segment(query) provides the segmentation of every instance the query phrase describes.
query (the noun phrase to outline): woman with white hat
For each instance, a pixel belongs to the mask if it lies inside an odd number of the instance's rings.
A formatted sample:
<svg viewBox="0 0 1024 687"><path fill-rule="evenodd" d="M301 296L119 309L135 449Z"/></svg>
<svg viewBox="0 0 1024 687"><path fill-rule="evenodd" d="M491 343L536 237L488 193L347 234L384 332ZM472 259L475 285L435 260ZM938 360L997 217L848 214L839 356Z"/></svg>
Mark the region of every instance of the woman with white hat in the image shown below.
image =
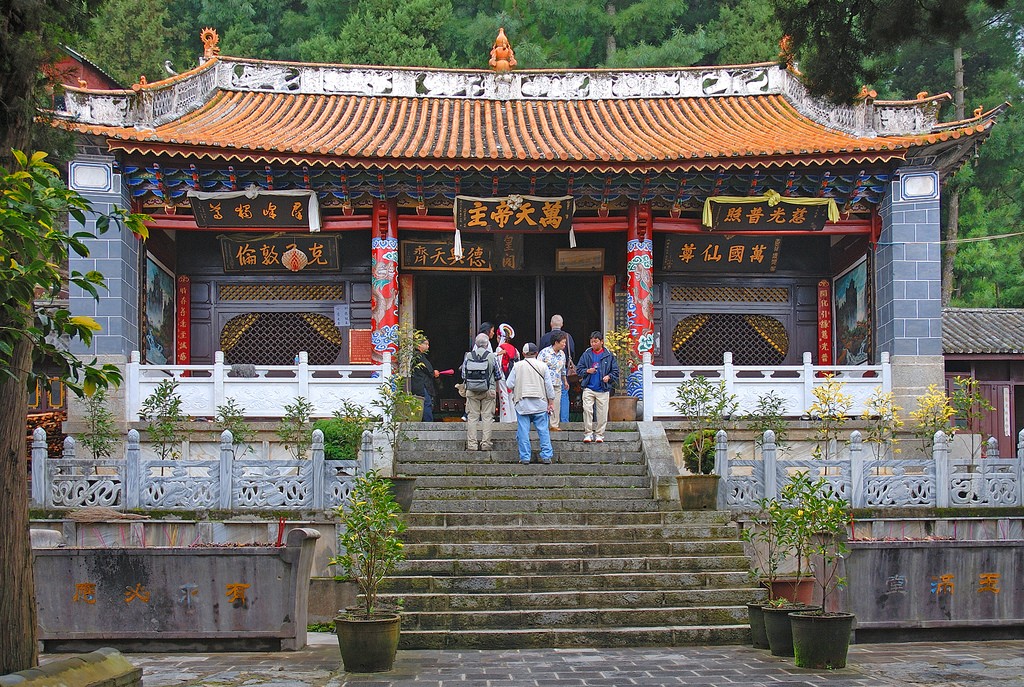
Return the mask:
<svg viewBox="0 0 1024 687"><path fill-rule="evenodd" d="M503 378L506 378L513 364L520 359L520 354L514 345L510 343L515 337L515 330L509 323L501 323L498 328L498 345L496 354L501 362ZM517 416L511 394L503 384L498 384L498 406L500 422L517 422Z"/></svg>

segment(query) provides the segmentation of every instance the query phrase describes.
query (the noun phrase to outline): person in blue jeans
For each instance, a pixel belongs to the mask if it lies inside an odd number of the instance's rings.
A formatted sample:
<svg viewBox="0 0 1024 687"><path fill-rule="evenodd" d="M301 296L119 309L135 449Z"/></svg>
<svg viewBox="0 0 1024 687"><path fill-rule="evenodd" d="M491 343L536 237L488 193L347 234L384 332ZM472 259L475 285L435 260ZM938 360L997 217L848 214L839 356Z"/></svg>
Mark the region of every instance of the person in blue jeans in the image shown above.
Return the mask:
<svg viewBox="0 0 1024 687"><path fill-rule="evenodd" d="M549 423L550 414L553 410L554 389L547 374L547 366L537 360L538 348L535 343L527 343L522 350L524 358L515 364L506 381L507 387L512 394L517 414L517 441L520 464L529 464L531 459L530 426L536 427L540 445L540 461L545 464L550 464L553 457L553 449L550 438Z"/></svg>
<svg viewBox="0 0 1024 687"><path fill-rule="evenodd" d="M565 353L571 378L576 378L575 366L573 365L575 349L573 338L570 333L562 331L563 323L563 316L554 313L550 319L551 330L544 334L538 343L538 347L542 351L552 343L552 338L555 332L563 332L567 341ZM569 390L570 384L566 383L561 387L561 401L559 411L559 422L569 422L570 405Z"/></svg>

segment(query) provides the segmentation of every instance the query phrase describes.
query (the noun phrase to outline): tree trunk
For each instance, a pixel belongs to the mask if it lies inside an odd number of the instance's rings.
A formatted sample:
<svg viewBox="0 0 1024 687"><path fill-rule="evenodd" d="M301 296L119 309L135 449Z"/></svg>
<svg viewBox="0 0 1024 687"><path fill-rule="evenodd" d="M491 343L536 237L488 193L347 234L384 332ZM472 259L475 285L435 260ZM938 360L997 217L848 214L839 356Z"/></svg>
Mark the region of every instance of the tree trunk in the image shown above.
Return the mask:
<svg viewBox="0 0 1024 687"><path fill-rule="evenodd" d="M14 379L5 378L0 381L0 473L0 503L4 504L4 513L0 520L0 569L2 576L0 593L0 675L30 668L38 664L35 596L29 528L27 467L25 433L25 414L27 406L27 371L31 365L31 341L24 337L15 347L11 360L11 370L18 372Z"/></svg>
<svg viewBox="0 0 1024 687"><path fill-rule="evenodd" d="M605 64L608 65L614 56L617 46L615 35L614 19L616 12L616 8L614 0L609 0L606 4L606 13L608 16L608 27L606 37L606 53Z"/></svg>
<svg viewBox="0 0 1024 687"><path fill-rule="evenodd" d="M942 255L941 300L943 306L948 305L954 289L954 264L957 251L957 245L956 241L959 235L959 193L954 187L950 187L947 222L943 238L945 242ZM964 72L962 48L958 46L953 48L954 76L954 104L955 110L954 119L959 122L965 118L965 97Z"/></svg>

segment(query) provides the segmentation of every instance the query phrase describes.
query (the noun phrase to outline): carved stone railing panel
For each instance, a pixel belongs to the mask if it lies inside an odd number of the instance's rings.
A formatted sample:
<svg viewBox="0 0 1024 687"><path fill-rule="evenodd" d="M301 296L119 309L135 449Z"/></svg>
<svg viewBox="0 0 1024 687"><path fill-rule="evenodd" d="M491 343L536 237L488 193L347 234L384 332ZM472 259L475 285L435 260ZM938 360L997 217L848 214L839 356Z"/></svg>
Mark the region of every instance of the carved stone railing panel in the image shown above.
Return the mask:
<svg viewBox="0 0 1024 687"><path fill-rule="evenodd" d="M219 503L219 461L178 460L142 460L142 482L139 504L141 508L181 510L207 510L217 508Z"/></svg>
<svg viewBox="0 0 1024 687"><path fill-rule="evenodd" d="M45 477L50 487L47 491L47 507L72 509L94 506L116 507L122 503L124 491L124 462L111 459L101 459L95 460L66 458L46 463Z"/></svg>
<svg viewBox="0 0 1024 687"><path fill-rule="evenodd" d="M312 461L264 461L255 464L251 461L238 462L233 466L232 477L232 506L239 510L258 509L299 509L312 507Z"/></svg>

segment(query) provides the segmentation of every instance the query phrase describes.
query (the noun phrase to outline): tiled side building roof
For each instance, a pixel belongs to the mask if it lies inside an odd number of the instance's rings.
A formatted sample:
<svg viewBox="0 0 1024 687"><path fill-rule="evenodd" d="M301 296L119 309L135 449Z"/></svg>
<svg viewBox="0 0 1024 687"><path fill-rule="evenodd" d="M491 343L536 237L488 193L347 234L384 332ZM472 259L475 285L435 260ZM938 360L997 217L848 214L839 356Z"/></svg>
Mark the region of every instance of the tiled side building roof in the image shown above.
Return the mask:
<svg viewBox="0 0 1024 687"><path fill-rule="evenodd" d="M943 353L950 354L1024 354L1024 309L974 308L944 308L942 317L943 337Z"/></svg>
<svg viewBox="0 0 1024 687"><path fill-rule="evenodd" d="M552 171L616 172L770 168L796 165L881 163L926 155L939 161L940 168L955 167L978 138L985 135L1001 108L949 125L936 121L942 95L901 102L863 101L848 109L813 101L794 74L775 64L630 71L595 70L523 71L500 75L490 71L365 67L269 62L215 56L194 70L154 84L135 85L132 90L102 92L68 88L66 112L55 113L62 127L105 138L112 150L210 159L299 164L336 164L377 169L532 169Z"/></svg>

